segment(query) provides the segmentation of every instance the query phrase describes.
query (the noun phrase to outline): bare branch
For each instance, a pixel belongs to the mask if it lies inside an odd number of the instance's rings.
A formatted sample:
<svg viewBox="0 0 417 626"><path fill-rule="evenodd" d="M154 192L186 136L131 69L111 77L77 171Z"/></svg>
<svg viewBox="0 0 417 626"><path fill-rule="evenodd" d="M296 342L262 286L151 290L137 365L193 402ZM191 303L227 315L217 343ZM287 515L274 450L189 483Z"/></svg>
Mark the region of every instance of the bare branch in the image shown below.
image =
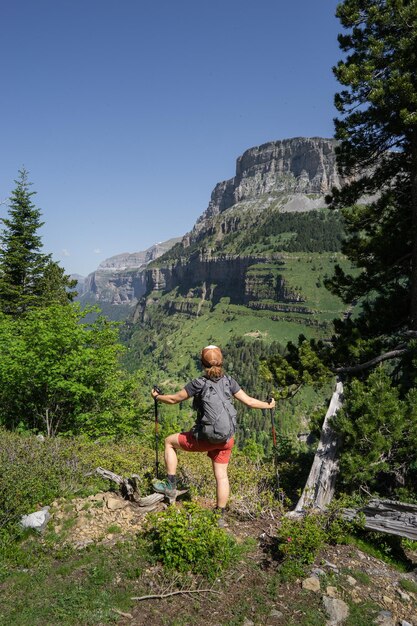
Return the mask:
<svg viewBox="0 0 417 626"><path fill-rule="evenodd" d="M342 367L334 369L333 371L338 374L347 374L360 372L370 368L384 361L391 359L400 357L408 351L408 347L398 347L398 348L389 352L380 355L364 363L353 366L347 367Z"/></svg>
<svg viewBox="0 0 417 626"><path fill-rule="evenodd" d="M220 594L220 592L213 589L195 589L197 590L183 589L185 590L180 590L166 593L158 594L147 595L138 597L131 597L131 601L132 600L140 601L150 599L162 599L171 596L180 594L203 593L213 593Z"/></svg>

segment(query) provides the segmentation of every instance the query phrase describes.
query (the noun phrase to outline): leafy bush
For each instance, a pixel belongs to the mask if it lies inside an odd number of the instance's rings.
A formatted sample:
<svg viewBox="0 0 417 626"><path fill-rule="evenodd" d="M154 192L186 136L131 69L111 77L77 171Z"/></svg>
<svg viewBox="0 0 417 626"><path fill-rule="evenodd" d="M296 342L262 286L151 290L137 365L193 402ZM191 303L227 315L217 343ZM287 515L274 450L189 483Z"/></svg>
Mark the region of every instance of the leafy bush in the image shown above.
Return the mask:
<svg viewBox="0 0 417 626"><path fill-rule="evenodd" d="M151 541L151 548L153 555L169 569L175 569L181 572L191 571L196 574L200 574L212 580L222 571L238 560L241 553L241 548L231 536L217 526L217 517L215 513L201 508L193 503L186 503L183 508L170 507L165 512L151 516L147 519L145 536Z"/></svg>
<svg viewBox="0 0 417 626"><path fill-rule="evenodd" d="M279 545L279 551L285 560L291 560L303 564L311 564L314 560L317 554L326 541L325 521L325 517L319 514L309 514L302 518L298 519L283 518L281 525L278 530L277 534Z"/></svg>
<svg viewBox="0 0 417 626"><path fill-rule="evenodd" d="M28 435L19 435L0 430L0 500L2 504L0 515L0 528L15 522L19 516L32 512L36 508L50 504L55 498L72 493L86 482L84 476L87 468L78 458L74 444L68 440L51 439L40 442L36 437Z"/></svg>
<svg viewBox="0 0 417 626"><path fill-rule="evenodd" d="M36 309L17 319L0 314L0 348L2 355L0 362L0 424L10 429L16 429L19 425L26 430L41 431L53 436L59 432L74 433L85 433L94 436L130 434L137 431L138 416L143 413L144 406L138 407L137 378L128 375L121 370L119 358L123 348L118 342L118 331L115 325L100 317L90 324L83 322L88 310L82 312L78 305L52 306Z"/></svg>
<svg viewBox="0 0 417 626"><path fill-rule="evenodd" d="M154 465L154 452L133 440L113 442L109 440L93 442L81 437L73 438L47 438L42 442L35 435L13 433L0 429L0 500L2 504L0 512L0 529L14 524L21 515L29 513L42 506L50 505L53 500L59 497L69 497L74 494L83 495L110 488L110 483L94 475L93 470L100 465L124 476L129 476L134 473L140 476L139 486L141 491L148 492L147 474L152 474Z"/></svg>

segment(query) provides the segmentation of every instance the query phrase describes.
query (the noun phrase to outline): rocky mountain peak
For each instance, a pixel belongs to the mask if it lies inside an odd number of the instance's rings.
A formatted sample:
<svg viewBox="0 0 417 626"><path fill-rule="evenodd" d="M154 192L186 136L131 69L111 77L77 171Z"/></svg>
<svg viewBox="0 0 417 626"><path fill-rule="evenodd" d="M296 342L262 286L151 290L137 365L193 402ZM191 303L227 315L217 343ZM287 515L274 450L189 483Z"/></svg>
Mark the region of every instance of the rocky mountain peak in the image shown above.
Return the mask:
<svg viewBox="0 0 417 626"><path fill-rule="evenodd" d="M172 247L180 238L174 238L167 241L157 243L143 251L132 253L122 253L111 257L105 260L99 265L98 270L119 271L138 269L159 257Z"/></svg>
<svg viewBox="0 0 417 626"><path fill-rule="evenodd" d="M341 181L337 170L335 148L337 144L336 140L316 137L310 138L299 137L269 142L246 150L236 161L236 175L228 180L218 183L214 189L207 209L199 219L198 223L203 222L239 203L260 197L267 194L280 193L307 194L317 194L324 195L329 192L333 186L340 187Z"/></svg>

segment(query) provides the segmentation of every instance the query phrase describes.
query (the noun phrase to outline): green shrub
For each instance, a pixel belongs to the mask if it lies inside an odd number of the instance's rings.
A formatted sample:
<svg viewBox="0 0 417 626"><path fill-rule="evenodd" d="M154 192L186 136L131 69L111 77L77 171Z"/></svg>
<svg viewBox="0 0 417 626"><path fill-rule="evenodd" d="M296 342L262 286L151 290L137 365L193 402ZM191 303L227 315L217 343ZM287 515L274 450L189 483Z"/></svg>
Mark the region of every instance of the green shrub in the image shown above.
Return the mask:
<svg viewBox="0 0 417 626"><path fill-rule="evenodd" d="M69 440L51 439L40 441L35 436L25 435L18 435L0 429L0 500L2 504L0 515L0 529L16 522L21 515L29 513L42 506L49 505L55 498L72 493L86 482L84 476L87 468L79 459L73 444Z"/></svg>
<svg viewBox="0 0 417 626"><path fill-rule="evenodd" d="M319 514L309 514L302 518L298 519L283 518L281 525L278 530L277 534L279 545L279 551L285 560L295 560L302 564L311 564L314 560L317 554L326 541L325 521L325 517Z"/></svg>
<svg viewBox="0 0 417 626"><path fill-rule="evenodd" d="M343 495L338 498L333 500L329 505L327 512L327 521L326 526L327 538L327 542L334 545L339 544L346 544L351 543L352 534L364 528L365 518L361 513L353 520L348 520L343 517L343 509L350 508L360 507L363 503L359 497L355 497Z"/></svg>
<svg viewBox="0 0 417 626"><path fill-rule="evenodd" d="M305 574L305 566L296 561L292 560L284 560L279 569L279 581L285 584L286 583L292 582L298 578L302 578Z"/></svg>
<svg viewBox="0 0 417 626"><path fill-rule="evenodd" d="M356 569L354 570L348 570L348 573L352 576L360 583L364 585L369 585L371 582L371 577L365 572L361 570Z"/></svg>
<svg viewBox="0 0 417 626"><path fill-rule="evenodd" d="M153 472L154 454L152 450L145 448L133 440L93 442L83 437L67 437L47 438L43 441L28 433L24 434L12 433L0 428L0 500L2 504L0 512L0 529L10 527L22 516L49 504L57 498L88 495L102 489L107 489L115 487L94 474L94 470L98 465L124 476L129 476L134 473L140 475L139 488L144 492L148 492L148 482L144 475Z"/></svg>
<svg viewBox="0 0 417 626"><path fill-rule="evenodd" d="M185 503L183 508L170 507L164 512L150 516L146 522L145 535L151 542L151 553L169 569L175 569L180 572L186 572L190 571L196 574L201 574L212 581L220 572L236 562L241 554L242 549L230 535L217 526L217 517L215 513L201 508L193 503Z"/></svg>
<svg viewBox="0 0 417 626"><path fill-rule="evenodd" d="M413 581L408 579L403 578L399 580L399 584L401 588L405 591L411 592L413 593L417 593L417 583Z"/></svg>

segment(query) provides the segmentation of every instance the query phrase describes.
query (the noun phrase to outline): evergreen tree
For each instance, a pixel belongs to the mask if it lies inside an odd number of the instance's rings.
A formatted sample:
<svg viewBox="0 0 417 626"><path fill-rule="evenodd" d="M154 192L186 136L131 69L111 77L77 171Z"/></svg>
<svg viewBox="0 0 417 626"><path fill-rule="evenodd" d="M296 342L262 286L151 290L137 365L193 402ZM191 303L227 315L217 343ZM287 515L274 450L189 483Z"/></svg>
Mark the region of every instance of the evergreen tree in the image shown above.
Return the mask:
<svg viewBox="0 0 417 626"><path fill-rule="evenodd" d="M74 287L74 283L51 258L51 255L45 255L42 251L42 243L38 231L43 224L40 211L31 200L36 192L30 191L30 185L27 171L22 169L16 182L16 186L11 195L9 209L9 217L1 220L4 226L3 230L0 234L0 311L16 316L35 306L42 306L54 302L68 302L74 296L68 290Z"/></svg>
<svg viewBox="0 0 417 626"><path fill-rule="evenodd" d="M349 303L361 298L364 305L363 312L358 321L349 320L337 326L339 335L365 339L380 338L370 351L374 354L393 345L392 337L400 331L417 330L417 34L417 2L413 0L345 0L337 7L337 15L347 32L339 36L340 48L346 55L333 70L338 80L345 88L335 96L335 104L341 115L336 121L336 137L341 141L338 151L338 166L350 182L340 190L333 190L331 201L333 207L342 209L347 235L343 250L361 271L355 275L346 275L339 267L330 284L331 290Z"/></svg>
<svg viewBox="0 0 417 626"><path fill-rule="evenodd" d="M77 284L77 280L69 278L71 277L65 274L65 270L54 261L50 259L46 265L38 285L39 289L38 300L39 305L44 306L52 304L65 304L72 300L76 297L77 292L73 291Z"/></svg>

